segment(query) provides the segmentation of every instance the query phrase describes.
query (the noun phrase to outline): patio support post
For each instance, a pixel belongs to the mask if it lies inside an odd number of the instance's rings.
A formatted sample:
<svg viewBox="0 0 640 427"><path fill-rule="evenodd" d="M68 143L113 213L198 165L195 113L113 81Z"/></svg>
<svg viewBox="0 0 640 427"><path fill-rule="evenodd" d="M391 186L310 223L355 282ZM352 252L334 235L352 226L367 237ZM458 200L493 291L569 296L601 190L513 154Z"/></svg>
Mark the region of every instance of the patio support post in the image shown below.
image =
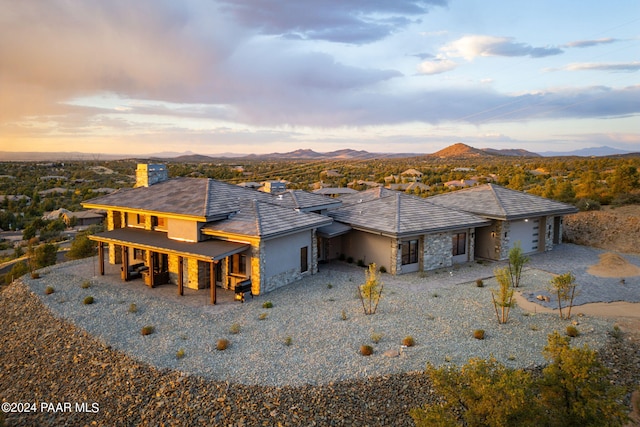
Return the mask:
<svg viewBox="0 0 640 427"><path fill-rule="evenodd" d="M184 259L182 256L178 256L178 293L180 296L184 296L183 285L184 264L183 266Z"/></svg>
<svg viewBox="0 0 640 427"><path fill-rule="evenodd" d="M155 263L154 265L156 253L150 250L148 251L147 252L147 261L148 265L149 281L148 285L151 289L152 288L154 287L154 283L155 269L154 270Z"/></svg>
<svg viewBox="0 0 640 427"><path fill-rule="evenodd" d="M99 241L101 242L98 242L98 251L99 265L99 269L100 275L104 276L105 272L104 263L104 242Z"/></svg>
<svg viewBox="0 0 640 427"><path fill-rule="evenodd" d="M211 304L215 305L216 303L216 299L215 278L215 261L211 261L213 262L210 262L210 269L209 273L210 279L210 300Z"/></svg>
<svg viewBox="0 0 640 427"><path fill-rule="evenodd" d="M122 248L122 278L125 282L129 280L129 264L128 253L128 249L127 247L123 245Z"/></svg>

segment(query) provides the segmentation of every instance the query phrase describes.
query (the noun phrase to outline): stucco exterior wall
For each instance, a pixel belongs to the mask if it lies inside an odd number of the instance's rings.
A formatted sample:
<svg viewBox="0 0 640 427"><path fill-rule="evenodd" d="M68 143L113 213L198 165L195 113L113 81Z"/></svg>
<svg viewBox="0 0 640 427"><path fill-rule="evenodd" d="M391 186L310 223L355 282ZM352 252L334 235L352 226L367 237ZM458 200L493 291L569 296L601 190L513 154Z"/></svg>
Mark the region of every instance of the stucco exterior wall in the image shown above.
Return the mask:
<svg viewBox="0 0 640 427"><path fill-rule="evenodd" d="M317 255L316 242L310 230L294 234L274 239L263 241L260 250L260 255L262 270L260 293L269 292L280 287L300 279L305 275L312 274L317 270L317 262L312 261L315 253ZM300 255L302 247L307 247L307 264L308 268L306 272L301 272L301 262ZM257 256L251 256L253 260Z"/></svg>
<svg viewBox="0 0 640 427"><path fill-rule="evenodd" d="M343 242L347 241L344 252L347 257L352 257L355 262L362 260L366 266L371 263L376 263L378 268L384 266L389 271L393 271L393 262L394 258L391 252L392 242L396 240L389 237L364 232L357 230L352 230L349 234L343 237Z"/></svg>
<svg viewBox="0 0 640 427"><path fill-rule="evenodd" d="M199 223L195 221L182 220L173 218L169 218L167 222L167 236L173 239L192 242L196 242L200 240Z"/></svg>

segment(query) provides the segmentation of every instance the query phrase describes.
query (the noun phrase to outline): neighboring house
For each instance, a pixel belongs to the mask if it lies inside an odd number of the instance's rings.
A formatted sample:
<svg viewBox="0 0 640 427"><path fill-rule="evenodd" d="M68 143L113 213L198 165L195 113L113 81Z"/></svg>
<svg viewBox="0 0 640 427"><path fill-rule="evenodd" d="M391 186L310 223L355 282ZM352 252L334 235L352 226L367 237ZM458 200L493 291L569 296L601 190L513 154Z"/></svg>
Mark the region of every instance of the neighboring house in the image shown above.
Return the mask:
<svg viewBox="0 0 640 427"><path fill-rule="evenodd" d="M358 192L358 191L351 188L345 187L324 187L312 191L315 194L319 194L332 197L337 197L349 194L354 194Z"/></svg>
<svg viewBox="0 0 640 427"><path fill-rule="evenodd" d="M388 188L392 190L411 192L419 191L420 192L425 192L430 190L430 186L424 184L420 182L407 182L409 183L388 184Z"/></svg>
<svg viewBox="0 0 640 427"><path fill-rule="evenodd" d="M501 260L508 258L508 251L519 241L524 253L551 251L554 244L561 244L563 216L578 212L574 206L492 184L486 184L475 187L429 197L427 200L442 207L458 209L480 216L492 222L490 226L476 230L475 255L482 258Z"/></svg>
<svg viewBox="0 0 640 427"><path fill-rule="evenodd" d="M360 260L366 264L374 262L380 267L384 267L390 274L398 274L435 269L473 260L475 245L474 241L476 228L489 225L491 221L456 209L444 208L425 199L379 187L342 197L343 206L329 211L329 215L337 222L348 226L352 229L326 240L336 252L331 253L330 259L342 256Z"/></svg>
<svg viewBox="0 0 640 427"><path fill-rule="evenodd" d="M478 184L477 180L473 179L466 180L464 179L460 179L462 180L457 180L449 181L444 183L445 186L451 188L461 188L470 187Z"/></svg>
<svg viewBox="0 0 640 427"><path fill-rule="evenodd" d="M163 179L148 186L144 185L144 171L157 170L141 164L136 188L125 189L84 202L83 207L106 210L107 214L107 231L89 237L99 243L100 272L104 275L104 246L109 245L109 263L121 265L121 275L124 281L141 275L148 286L166 283L178 284L178 292L182 294L184 286L196 289L210 288L211 302L216 300L215 287L234 289L236 285L250 285L252 293L256 295L273 290L317 271L317 232L319 228L331 225L332 219L312 211L323 211L335 205L336 201L324 196L291 192L277 196L210 179L196 178Z"/></svg>
<svg viewBox="0 0 640 427"><path fill-rule="evenodd" d="M401 176L403 180L407 180L419 182L422 179L423 173L413 168L410 168L401 173Z"/></svg>
<svg viewBox="0 0 640 427"><path fill-rule="evenodd" d="M280 193L286 191L286 182L282 181L267 181L262 183L262 187L259 190L266 193L275 194Z"/></svg>

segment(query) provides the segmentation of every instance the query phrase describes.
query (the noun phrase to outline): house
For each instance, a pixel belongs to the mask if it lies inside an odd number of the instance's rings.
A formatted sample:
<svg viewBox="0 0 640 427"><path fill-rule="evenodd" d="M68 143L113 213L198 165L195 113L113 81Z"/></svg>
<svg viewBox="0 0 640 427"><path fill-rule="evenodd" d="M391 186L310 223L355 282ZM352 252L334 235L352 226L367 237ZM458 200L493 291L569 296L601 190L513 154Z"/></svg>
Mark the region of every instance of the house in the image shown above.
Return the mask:
<svg viewBox="0 0 640 427"><path fill-rule="evenodd" d="M358 191L351 188L345 187L322 187L312 191L315 194L319 194L332 197L337 197L342 196L348 194L354 194Z"/></svg>
<svg viewBox="0 0 640 427"><path fill-rule="evenodd" d="M457 188L461 188L470 187L478 184L477 180L473 179L465 180L466 179L462 179L460 180L455 180L449 181L444 183L445 186L452 189Z"/></svg>
<svg viewBox="0 0 640 427"><path fill-rule="evenodd" d="M519 241L524 253L531 253L549 251L553 249L553 245L561 243L563 216L579 212L574 206L489 183L474 187L429 197L429 201L442 207L463 210L491 221L491 226L476 229L475 256L484 258L498 260L507 259L509 250Z"/></svg>
<svg viewBox="0 0 640 427"><path fill-rule="evenodd" d="M403 180L408 180L418 182L420 182L422 178L423 174L423 173L413 168L410 168L401 173L401 176Z"/></svg>
<svg viewBox="0 0 640 427"><path fill-rule="evenodd" d="M125 189L84 202L84 208L100 209L107 212L107 231L89 237L99 244L100 273L104 274L105 247L108 246L108 263L121 265L121 278L126 281L140 276L149 287L167 283L176 284L181 295L184 286L195 289L210 288L211 303L216 302L216 287L235 290L237 285L250 288L253 295L259 295L317 272L318 230L333 223L330 217L318 214L339 202L324 196L291 192L279 195L273 195L210 179L200 178L168 178L162 175L158 181L154 175L158 170L143 164L139 169L138 180L135 188Z"/></svg>
<svg viewBox="0 0 640 427"><path fill-rule="evenodd" d="M474 238L476 228L490 225L490 221L473 214L456 209L442 207L425 199L380 187L341 197L342 205L327 212L339 224L346 225L351 229L327 239L332 248L337 248L340 252L330 254L330 259L340 256L349 257L367 264L374 262L392 274L398 274L435 269L473 260L475 247Z"/></svg>

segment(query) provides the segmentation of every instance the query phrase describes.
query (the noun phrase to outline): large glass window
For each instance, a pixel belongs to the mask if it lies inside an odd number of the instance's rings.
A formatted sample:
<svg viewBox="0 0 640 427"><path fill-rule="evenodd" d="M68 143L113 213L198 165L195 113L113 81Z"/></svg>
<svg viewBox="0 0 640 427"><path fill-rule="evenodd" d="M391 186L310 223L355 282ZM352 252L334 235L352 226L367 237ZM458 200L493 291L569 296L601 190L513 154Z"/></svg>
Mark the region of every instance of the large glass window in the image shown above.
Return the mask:
<svg viewBox="0 0 640 427"><path fill-rule="evenodd" d="M457 233L453 235L452 244L452 256L463 255L466 253L466 233Z"/></svg>
<svg viewBox="0 0 640 427"><path fill-rule="evenodd" d="M418 262L418 240L413 240L409 241L402 242L402 265L413 264Z"/></svg>

